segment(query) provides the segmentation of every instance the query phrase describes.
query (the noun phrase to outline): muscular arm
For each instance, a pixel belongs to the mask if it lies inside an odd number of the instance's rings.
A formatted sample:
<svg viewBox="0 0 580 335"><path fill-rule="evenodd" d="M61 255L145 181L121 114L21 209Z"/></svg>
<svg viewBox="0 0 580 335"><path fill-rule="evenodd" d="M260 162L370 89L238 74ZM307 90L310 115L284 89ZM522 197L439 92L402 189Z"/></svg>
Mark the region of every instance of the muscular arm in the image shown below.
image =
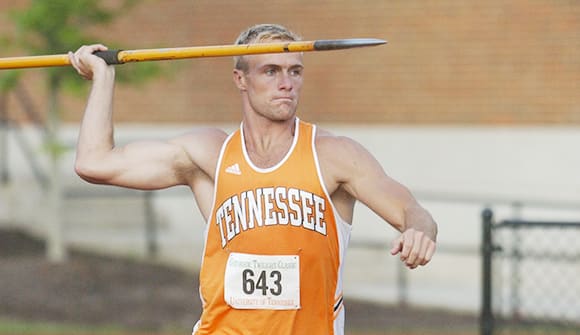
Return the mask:
<svg viewBox="0 0 580 335"><path fill-rule="evenodd" d="M107 49L101 45L81 47L75 54L70 54L71 63L82 76L93 81L84 116L81 125L77 147L75 170L85 180L95 183L115 185L139 189L159 189L176 185L188 185L195 189L200 178L212 181L220 146L226 135L222 131L209 129L194 132L166 141L143 141L133 142L123 146L115 146L113 130L113 96L115 76L114 67L108 66L99 58L93 55L94 51Z"/></svg>
<svg viewBox="0 0 580 335"><path fill-rule="evenodd" d="M338 137L327 134L323 134L317 138L317 146L326 185L331 194L345 192L355 199L360 201L402 233L395 241L391 253L395 254L400 253L401 259L411 268L428 263L434 253L437 230L437 226L431 216L417 201L407 188L386 174L380 164L366 149L356 142L346 137ZM337 204L337 208L341 208L341 204Z"/></svg>

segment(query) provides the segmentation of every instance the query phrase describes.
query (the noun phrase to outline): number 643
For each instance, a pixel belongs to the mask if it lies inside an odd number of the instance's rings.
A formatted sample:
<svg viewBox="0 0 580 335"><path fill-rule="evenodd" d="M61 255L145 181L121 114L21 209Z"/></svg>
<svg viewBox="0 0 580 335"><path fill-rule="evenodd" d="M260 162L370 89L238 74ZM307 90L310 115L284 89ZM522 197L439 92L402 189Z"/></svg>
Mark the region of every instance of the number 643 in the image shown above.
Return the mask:
<svg viewBox="0 0 580 335"><path fill-rule="evenodd" d="M258 275L253 271L249 269L245 269L242 274L242 287L245 294L252 295L256 290L261 291L262 296L266 296L268 292L275 296L279 296L282 292L282 283L281 285L282 276L281 272L276 270L269 272L269 275L267 275L267 271L260 271Z"/></svg>

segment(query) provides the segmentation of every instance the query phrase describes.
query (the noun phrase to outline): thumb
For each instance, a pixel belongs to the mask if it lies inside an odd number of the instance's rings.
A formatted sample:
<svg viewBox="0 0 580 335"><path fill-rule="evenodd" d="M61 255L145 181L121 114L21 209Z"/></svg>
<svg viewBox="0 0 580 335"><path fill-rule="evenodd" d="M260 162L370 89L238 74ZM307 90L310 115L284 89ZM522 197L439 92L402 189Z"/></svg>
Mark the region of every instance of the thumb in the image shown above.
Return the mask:
<svg viewBox="0 0 580 335"><path fill-rule="evenodd" d="M403 235L401 235L393 241L391 251L390 249L390 254L395 255L402 251L403 241Z"/></svg>

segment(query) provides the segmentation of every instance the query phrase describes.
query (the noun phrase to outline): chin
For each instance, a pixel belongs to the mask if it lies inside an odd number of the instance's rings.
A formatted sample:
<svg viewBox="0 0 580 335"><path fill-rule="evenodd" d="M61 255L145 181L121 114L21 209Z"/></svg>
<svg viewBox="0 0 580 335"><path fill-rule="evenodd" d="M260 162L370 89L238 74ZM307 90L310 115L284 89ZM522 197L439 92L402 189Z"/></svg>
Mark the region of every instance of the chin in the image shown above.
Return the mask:
<svg viewBox="0 0 580 335"><path fill-rule="evenodd" d="M294 111L286 111L281 113L277 113L274 115L274 119L278 121L284 121L293 120L296 115L296 112Z"/></svg>

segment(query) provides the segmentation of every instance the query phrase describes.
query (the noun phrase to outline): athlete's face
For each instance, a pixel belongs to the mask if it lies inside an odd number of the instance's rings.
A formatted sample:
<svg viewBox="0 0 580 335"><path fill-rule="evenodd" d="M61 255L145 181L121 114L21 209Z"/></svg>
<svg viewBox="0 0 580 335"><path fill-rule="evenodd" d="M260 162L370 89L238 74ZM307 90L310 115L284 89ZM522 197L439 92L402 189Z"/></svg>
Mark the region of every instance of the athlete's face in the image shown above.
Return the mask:
<svg viewBox="0 0 580 335"><path fill-rule="evenodd" d="M271 120L278 121L288 120L295 115L303 82L303 66L301 53L289 53L287 54L270 54L246 56L244 58L247 64L247 71L238 70L234 70L234 79L242 94L246 96L250 110Z"/></svg>

